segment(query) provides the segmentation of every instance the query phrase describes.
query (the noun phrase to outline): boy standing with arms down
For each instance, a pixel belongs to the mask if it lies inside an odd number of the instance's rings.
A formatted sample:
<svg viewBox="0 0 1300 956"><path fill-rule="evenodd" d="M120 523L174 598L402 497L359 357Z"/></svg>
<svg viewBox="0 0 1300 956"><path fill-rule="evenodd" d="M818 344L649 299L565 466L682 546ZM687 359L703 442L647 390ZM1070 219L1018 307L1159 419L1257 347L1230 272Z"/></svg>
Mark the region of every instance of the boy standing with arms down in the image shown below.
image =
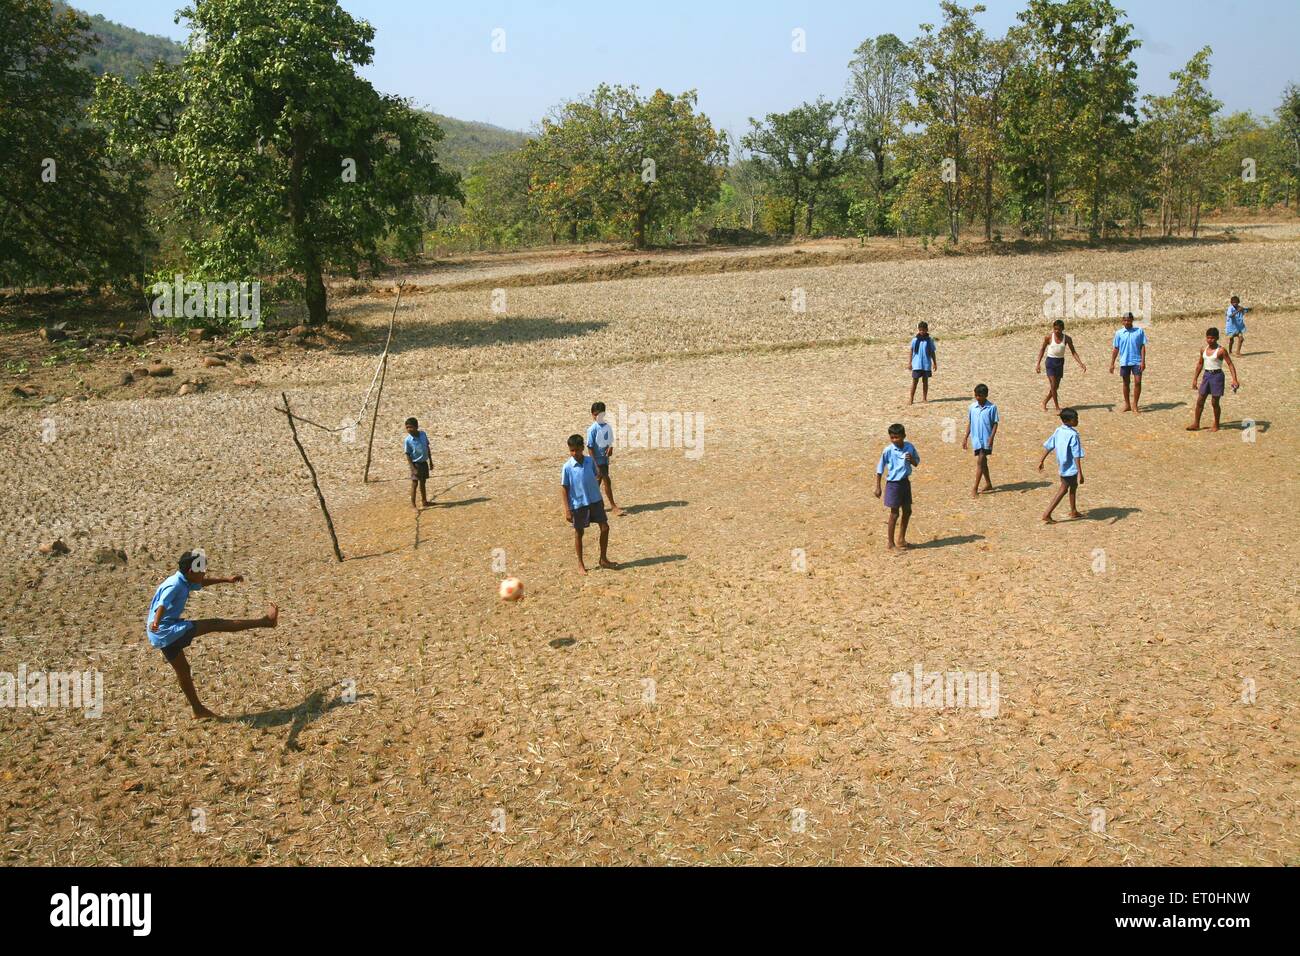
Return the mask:
<svg viewBox="0 0 1300 956"><path fill-rule="evenodd" d="M1219 332L1217 328L1211 328L1206 330L1206 346L1201 352L1194 373L1192 388L1199 391L1192 424L1187 427L1188 432L1200 430L1200 423L1207 396L1211 399L1214 422L1211 431L1218 431L1220 426L1220 399L1224 392L1225 378L1222 366L1226 363L1232 375L1232 387L1234 392L1240 387L1236 370L1231 358L1231 352L1219 346Z"/></svg>
<svg viewBox="0 0 1300 956"><path fill-rule="evenodd" d="M593 522L600 528L600 553L599 564L601 568L616 569L616 565L607 558L609 530L594 462L590 457L584 455L584 441L581 435L575 434L568 437L567 444L571 457L562 468L561 494L566 520L574 527L576 552L581 575L587 575L583 554L583 538L585 529Z"/></svg>
<svg viewBox="0 0 1300 956"><path fill-rule="evenodd" d="M980 383L974 390L975 401L968 408L968 427L962 445L963 451L973 445L976 462L975 481L972 492L972 497L979 497L981 477L985 483L984 491L988 492L993 490L987 459L992 453L994 440L999 426L1000 418L996 405L988 401L988 387Z"/></svg>
<svg viewBox="0 0 1300 956"><path fill-rule="evenodd" d="M602 490L610 509L615 516L620 516L624 513L616 504L612 491L612 483L610 475L610 462L613 452L613 434L611 426L605 421L606 407L605 403L597 401L591 407L593 422L587 433L586 444L591 454Z"/></svg>
<svg viewBox="0 0 1300 956"><path fill-rule="evenodd" d="M1116 362L1119 358L1125 403L1124 412L1132 411L1139 414L1139 401L1142 388L1142 378L1146 365L1147 336L1144 329L1135 327L1133 312L1125 314L1122 328L1117 331L1113 340L1113 350L1109 370L1112 375L1115 371ZM1132 399L1130 404L1130 377L1133 381Z"/></svg>
<svg viewBox="0 0 1300 956"><path fill-rule="evenodd" d="M416 503L416 491L418 487L423 508L429 507L426 489L426 483L430 473L431 449L427 434L418 428L418 420L412 416L405 421L407 436L404 441L404 453L410 465L411 491L411 503L413 508L420 510Z"/></svg>
<svg viewBox="0 0 1300 956"><path fill-rule="evenodd" d="M895 550L895 530L898 525L898 549L905 550L910 547L905 538L912 510L912 496L910 484L910 474L920 463L919 454L914 446L905 440L906 434L904 425L896 423L889 426L888 433L890 442L883 450L876 469L876 485L874 494L878 498L882 498L882 475L886 480L883 496L883 504L891 510L888 522L888 549Z"/></svg>
<svg viewBox="0 0 1300 956"><path fill-rule="evenodd" d="M1042 471L1048 455L1054 451L1057 457L1060 486L1042 520L1046 523L1055 523L1052 514L1067 492L1070 500L1069 518L1076 519L1084 517L1077 509L1077 488L1084 480L1082 461L1084 453L1077 429L1078 419L1077 412L1072 408L1066 408L1059 413L1062 423L1044 444L1044 451L1037 470Z"/></svg>
<svg viewBox="0 0 1300 956"><path fill-rule="evenodd" d="M932 372L937 371L937 355L934 341L929 335L927 322L920 322L916 334L910 344L910 365L912 377L909 405L913 404L918 381L922 384L923 402L928 402L928 382Z"/></svg>
<svg viewBox="0 0 1300 956"><path fill-rule="evenodd" d="M218 716L201 704L196 692L184 651L197 637L214 632L234 632L259 628L274 628L278 622L278 606L269 603L264 617L244 620L210 619L190 621L181 617L191 592L212 584L239 583L243 581L242 574L224 578L206 574L207 558L202 549L185 552L178 560L178 572L167 578L158 588L151 602L146 623L146 635L151 645L159 649L173 669L196 719L209 719Z"/></svg>

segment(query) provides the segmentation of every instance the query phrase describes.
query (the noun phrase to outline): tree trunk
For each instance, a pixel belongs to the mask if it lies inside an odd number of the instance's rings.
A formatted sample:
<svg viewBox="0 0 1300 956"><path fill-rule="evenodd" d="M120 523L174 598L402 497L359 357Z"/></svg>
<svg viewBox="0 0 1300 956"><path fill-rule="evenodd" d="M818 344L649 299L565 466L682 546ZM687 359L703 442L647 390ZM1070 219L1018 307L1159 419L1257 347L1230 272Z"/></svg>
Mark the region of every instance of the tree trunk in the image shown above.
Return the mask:
<svg viewBox="0 0 1300 956"><path fill-rule="evenodd" d="M815 203L815 196L811 196L807 204L805 219L805 235L810 237L812 234Z"/></svg>
<svg viewBox="0 0 1300 956"><path fill-rule="evenodd" d="M646 248L646 223L648 214L646 209L638 209L634 229L634 247L639 250Z"/></svg>
<svg viewBox="0 0 1300 956"><path fill-rule="evenodd" d="M994 165L991 159L985 162L984 201L984 238L986 242L992 241L993 194Z"/></svg>
<svg viewBox="0 0 1300 956"><path fill-rule="evenodd" d="M321 325L327 320L327 301L322 269L314 241L306 226L305 198L303 194L303 177L309 138L308 131L299 126L292 132L293 152L291 159L289 191L289 201L292 231L301 259L303 273L308 325Z"/></svg>

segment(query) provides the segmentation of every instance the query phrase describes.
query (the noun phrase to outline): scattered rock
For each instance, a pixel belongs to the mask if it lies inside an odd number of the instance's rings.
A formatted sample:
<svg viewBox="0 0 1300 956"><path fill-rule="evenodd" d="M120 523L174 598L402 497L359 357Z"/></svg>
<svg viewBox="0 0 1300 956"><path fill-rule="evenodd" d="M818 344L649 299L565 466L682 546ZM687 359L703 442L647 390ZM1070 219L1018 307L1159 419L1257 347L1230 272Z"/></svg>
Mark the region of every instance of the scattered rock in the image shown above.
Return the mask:
<svg viewBox="0 0 1300 956"><path fill-rule="evenodd" d="M239 363L245 365L254 364L258 361L256 359L252 354L247 352L239 353L238 359Z"/></svg>
<svg viewBox="0 0 1300 956"><path fill-rule="evenodd" d="M70 549L62 539L54 539L40 545L38 549L39 553L46 555L57 555L70 553Z"/></svg>
<svg viewBox="0 0 1300 956"><path fill-rule="evenodd" d="M221 359L214 356L204 357L202 364L206 367L215 368L225 367L226 362Z"/></svg>
<svg viewBox="0 0 1300 956"><path fill-rule="evenodd" d="M13 392L17 397L30 399L38 397L38 391L34 386L18 385L13 387Z"/></svg>
<svg viewBox="0 0 1300 956"><path fill-rule="evenodd" d="M213 333L211 329L204 327L195 327L188 330L187 334L189 342L194 343L198 343L208 340L212 337Z"/></svg>
<svg viewBox="0 0 1300 956"><path fill-rule="evenodd" d="M149 368L141 366L133 369L131 373L133 379L140 380L149 377Z"/></svg>
<svg viewBox="0 0 1300 956"><path fill-rule="evenodd" d="M170 366L158 364L148 367L147 374L151 377L167 377L173 375L173 370Z"/></svg>
<svg viewBox="0 0 1300 956"><path fill-rule="evenodd" d="M186 383L178 390L177 394L180 396L184 396L195 393L199 390L198 387L190 383Z"/></svg>
<svg viewBox="0 0 1300 956"><path fill-rule="evenodd" d="M283 344L287 346L301 346L304 340L298 334L288 334L282 340Z"/></svg>
<svg viewBox="0 0 1300 956"><path fill-rule="evenodd" d="M75 349L88 349L91 345L90 339L79 338L81 339L74 339L67 342L68 347Z"/></svg>
<svg viewBox="0 0 1300 956"><path fill-rule="evenodd" d="M119 381L119 385L124 386L130 386L135 380L136 376L131 372L123 372L120 377Z"/></svg>
<svg viewBox="0 0 1300 956"><path fill-rule="evenodd" d="M68 338L66 331L60 326L43 327L39 331L40 340L50 343L61 341Z"/></svg>
<svg viewBox="0 0 1300 956"><path fill-rule="evenodd" d="M153 331L150 323L142 320L131 334L129 341L133 344L139 345L143 344L153 337Z"/></svg>
<svg viewBox="0 0 1300 956"><path fill-rule="evenodd" d="M94 563L108 565L115 567L124 567L127 563L127 556L124 550L102 547L95 550L93 557Z"/></svg>
<svg viewBox="0 0 1300 956"><path fill-rule="evenodd" d="M233 385L244 387L255 387L261 382L256 378L240 378L233 380Z"/></svg>

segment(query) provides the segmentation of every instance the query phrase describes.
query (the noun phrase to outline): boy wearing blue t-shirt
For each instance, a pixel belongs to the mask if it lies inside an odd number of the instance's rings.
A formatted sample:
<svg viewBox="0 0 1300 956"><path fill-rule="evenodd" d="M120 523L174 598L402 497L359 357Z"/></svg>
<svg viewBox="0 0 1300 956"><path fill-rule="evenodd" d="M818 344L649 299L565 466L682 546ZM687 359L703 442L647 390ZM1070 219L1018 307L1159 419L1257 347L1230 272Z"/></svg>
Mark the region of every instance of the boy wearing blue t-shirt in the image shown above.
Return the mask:
<svg viewBox="0 0 1300 956"><path fill-rule="evenodd" d="M1060 417L1062 423L1044 444L1044 451L1037 470L1042 471L1048 455L1055 452L1058 462L1060 485L1056 494L1043 517L1045 523L1054 523L1052 513L1068 492L1070 502L1069 518L1076 519L1084 517L1077 509L1076 489L1084 480L1082 461L1084 452L1077 429L1078 421L1077 412L1071 408L1061 410Z"/></svg>
<svg viewBox="0 0 1300 956"><path fill-rule="evenodd" d="M616 569L616 565L607 558L609 530L594 461L584 454L584 441L581 435L575 434L568 437L567 444L571 458L562 468L561 494L566 520L574 527L576 552L581 575L587 573L583 555L583 537L585 529L593 522L600 528L600 555L599 564L601 568Z"/></svg>
<svg viewBox="0 0 1300 956"><path fill-rule="evenodd" d="M420 511L420 506L416 506L416 491L418 486L423 509L430 506L427 498L426 483L430 475L431 447L427 433L420 429L416 418L412 417L404 421L407 434L404 440L404 453L410 467L411 489L411 503L413 508Z"/></svg>
<svg viewBox="0 0 1300 956"><path fill-rule="evenodd" d="M910 547L906 540L906 533L912 510L911 471L921 463L918 451L906 438L905 427L901 424L895 423L888 427L889 444L882 451L876 470L876 485L874 494L878 498L882 498L882 477L884 481L883 504L891 510L888 522L888 549L895 549L895 531L898 526L898 549L905 550Z"/></svg>
<svg viewBox="0 0 1300 956"><path fill-rule="evenodd" d="M968 408L968 427L962 445L963 450L973 446L976 462L976 471L972 497L979 497L981 478L985 483L985 493L993 490L988 464L988 458L993 452L993 445L1000 419L996 405L988 400L988 387L980 383L974 390L975 401Z"/></svg>
<svg viewBox="0 0 1300 956"><path fill-rule="evenodd" d="M1133 313L1129 312L1124 316L1122 329L1117 330L1113 340L1113 349L1109 372L1115 373L1116 360L1119 360L1125 404L1122 411L1139 413L1139 401L1142 388L1142 377L1145 371L1147 359L1147 337L1144 329L1135 327ZM1130 403L1130 378L1133 382L1132 399Z"/></svg>
<svg viewBox="0 0 1300 956"><path fill-rule="evenodd" d="M265 616L256 619L234 620L221 619L185 620L182 615L191 592L212 584L239 583L243 581L242 574L224 578L206 574L207 559L203 549L183 553L178 562L178 572L169 577L158 587L151 602L146 621L146 636L151 645L159 649L173 668L196 719L203 719L217 716L201 704L193 684L190 670L184 651L198 636L214 632L235 632L258 628L274 628L278 621L278 606L269 603Z"/></svg>
<svg viewBox="0 0 1300 956"><path fill-rule="evenodd" d="M611 426L605 421L606 409L605 403L597 401L591 406L592 424L589 428L586 437L586 445L591 454L604 498L614 516L623 516L623 511L617 505L613 497L610 473L610 463L613 453L613 432Z"/></svg>
<svg viewBox="0 0 1300 956"><path fill-rule="evenodd" d="M1244 345L1244 335L1246 328L1244 317L1251 309L1241 307L1239 297L1235 295L1230 298L1230 304L1225 314L1225 333L1228 339L1228 353L1232 355L1234 339L1237 345L1237 356L1241 356Z"/></svg>
<svg viewBox="0 0 1300 956"><path fill-rule="evenodd" d="M910 344L910 366L912 377L909 405L913 404L918 381L922 384L923 402L928 402L928 382L932 373L937 370L937 355L934 341L929 335L927 322L920 322L916 334Z"/></svg>

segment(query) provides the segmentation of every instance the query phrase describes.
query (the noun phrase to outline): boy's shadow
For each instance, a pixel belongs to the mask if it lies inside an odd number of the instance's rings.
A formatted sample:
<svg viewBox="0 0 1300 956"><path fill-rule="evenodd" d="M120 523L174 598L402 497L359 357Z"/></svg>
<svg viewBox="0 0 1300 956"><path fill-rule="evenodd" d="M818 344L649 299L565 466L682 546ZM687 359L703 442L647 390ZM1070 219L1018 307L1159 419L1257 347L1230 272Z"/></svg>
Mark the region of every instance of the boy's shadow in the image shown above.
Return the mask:
<svg viewBox="0 0 1300 956"><path fill-rule="evenodd" d="M1222 422L1220 426L1221 430L1229 429L1234 430L1245 431L1248 426L1246 421L1235 421L1233 422ZM1267 432L1272 422L1268 420L1253 420L1252 424L1255 430L1260 433Z"/></svg>
<svg viewBox="0 0 1300 956"><path fill-rule="evenodd" d="M1088 509L1083 520L1098 521L1110 521L1111 525L1135 513L1140 513L1141 509L1133 507L1104 507Z"/></svg>
<svg viewBox="0 0 1300 956"><path fill-rule="evenodd" d="M1052 483L1048 481L1023 481L1015 483L997 486L993 489L993 493L1010 492L1020 491L1020 492L1033 490L1050 486Z"/></svg>
<svg viewBox="0 0 1300 956"><path fill-rule="evenodd" d="M911 550L946 547L970 543L980 540L984 540L985 536L981 534L969 534L948 537L910 545Z"/></svg>
<svg viewBox="0 0 1300 956"><path fill-rule="evenodd" d="M1115 405L1114 403L1096 403L1094 404L1070 406L1076 411L1086 411L1091 410L1104 409L1108 412L1113 412Z"/></svg>
<svg viewBox="0 0 1300 956"><path fill-rule="evenodd" d="M1150 404L1142 408L1143 413L1147 413L1159 411L1172 410L1187 405L1187 401L1180 401L1176 402L1166 402Z"/></svg>
<svg viewBox="0 0 1300 956"><path fill-rule="evenodd" d="M622 570L631 568L644 567L686 560L686 556L681 554L673 554L637 559L632 561L622 562L618 563L618 569Z"/></svg>
<svg viewBox="0 0 1300 956"><path fill-rule="evenodd" d="M309 694L301 704L291 708L279 708L224 718L222 722L241 723L257 729L264 729L290 724L290 730L284 746L285 751L301 751L302 747L298 743L298 736L307 725L336 708L349 705L357 700L373 697L373 694L358 694L353 701L345 701L342 693L326 703L327 692L337 685L331 684L318 689Z"/></svg>
<svg viewBox="0 0 1300 956"><path fill-rule="evenodd" d="M661 502L632 505L622 509L625 515L633 515L641 513L658 511L670 508L683 507L687 506L688 502L681 500L660 501Z"/></svg>
<svg viewBox="0 0 1300 956"><path fill-rule="evenodd" d="M452 508L483 503L493 500L489 497L480 497L446 502L434 501L430 503L430 508Z"/></svg>
<svg viewBox="0 0 1300 956"><path fill-rule="evenodd" d="M970 396L956 396L958 397L935 398L921 403L924 404L933 404L954 402L969 401L973 402L975 400Z"/></svg>

